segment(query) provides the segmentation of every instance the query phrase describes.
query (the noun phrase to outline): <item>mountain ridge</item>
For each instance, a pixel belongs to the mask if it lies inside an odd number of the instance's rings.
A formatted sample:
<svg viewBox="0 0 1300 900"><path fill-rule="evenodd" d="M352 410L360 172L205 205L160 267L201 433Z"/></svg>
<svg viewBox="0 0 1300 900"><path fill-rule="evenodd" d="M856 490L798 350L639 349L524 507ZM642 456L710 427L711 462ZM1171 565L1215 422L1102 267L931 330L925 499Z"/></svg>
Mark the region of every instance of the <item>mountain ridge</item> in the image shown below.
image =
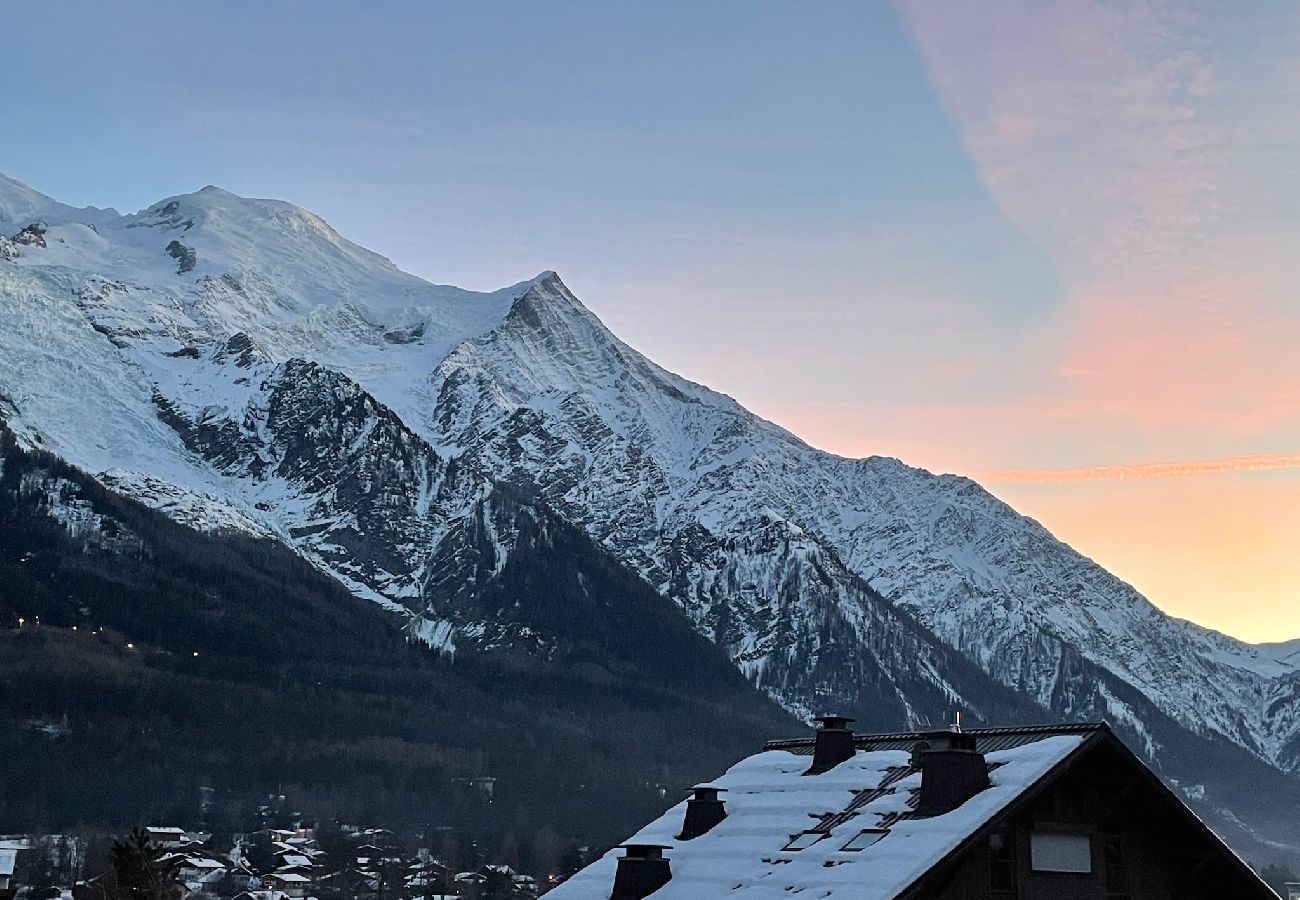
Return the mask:
<svg viewBox="0 0 1300 900"><path fill-rule="evenodd" d="M978 703L931 637L1005 687L1063 717L1098 713L1124 725L1154 759L1187 755L1165 715L1198 740L1224 739L1278 769L1295 770L1300 724L1300 662L1162 614L1140 594L965 477L927 473L887 457L849 459L820 451L727 397L661 368L612 334L552 271L486 295L428 285L368 251L334 253L310 212L288 213L224 193L204 199L221 217L197 217L186 194L92 228L74 221L48 224L43 247L22 244L0 267L0 290L16 311L0 330L0 393L8 397L13 427L27 445L45 447L184 521L274 535L362 595L409 616L409 630L437 642L474 646L477 625L445 614L431 590L431 563L496 483L538 498L674 603L756 683L801 715L824 703L865 710L873 697L906 696L936 690L958 703ZM882 674L857 686L851 673L866 659ZM0 231L16 234L30 222L10 221Z"/></svg>

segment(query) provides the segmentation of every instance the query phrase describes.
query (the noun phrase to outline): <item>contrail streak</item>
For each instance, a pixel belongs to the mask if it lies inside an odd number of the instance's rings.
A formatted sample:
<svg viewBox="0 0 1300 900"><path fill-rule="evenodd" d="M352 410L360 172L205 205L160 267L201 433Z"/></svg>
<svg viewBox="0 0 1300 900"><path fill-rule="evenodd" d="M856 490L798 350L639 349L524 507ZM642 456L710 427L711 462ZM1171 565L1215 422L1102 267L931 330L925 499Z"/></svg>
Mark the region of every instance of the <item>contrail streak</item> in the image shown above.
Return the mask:
<svg viewBox="0 0 1300 900"><path fill-rule="evenodd" d="M990 483L1057 483L1087 481L1137 480L1254 471L1300 469L1300 453L1284 454L1262 454L1212 459L1124 465L1116 465L1063 469L1015 469L986 471L972 476L978 481Z"/></svg>

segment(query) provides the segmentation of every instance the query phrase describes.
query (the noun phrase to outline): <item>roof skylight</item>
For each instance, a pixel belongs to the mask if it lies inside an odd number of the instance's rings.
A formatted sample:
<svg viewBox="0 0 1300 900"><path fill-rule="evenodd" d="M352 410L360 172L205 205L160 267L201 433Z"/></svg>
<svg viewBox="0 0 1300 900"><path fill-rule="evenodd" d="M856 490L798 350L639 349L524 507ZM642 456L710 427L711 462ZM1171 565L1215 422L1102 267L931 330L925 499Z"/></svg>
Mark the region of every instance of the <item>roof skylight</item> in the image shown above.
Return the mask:
<svg viewBox="0 0 1300 900"><path fill-rule="evenodd" d="M889 829L877 828L868 828L862 830L840 849L847 851L859 851L873 845L889 834Z"/></svg>
<svg viewBox="0 0 1300 900"><path fill-rule="evenodd" d="M789 851L796 851L806 849L824 838L829 836L827 832L811 831L807 831L793 835L783 849Z"/></svg>

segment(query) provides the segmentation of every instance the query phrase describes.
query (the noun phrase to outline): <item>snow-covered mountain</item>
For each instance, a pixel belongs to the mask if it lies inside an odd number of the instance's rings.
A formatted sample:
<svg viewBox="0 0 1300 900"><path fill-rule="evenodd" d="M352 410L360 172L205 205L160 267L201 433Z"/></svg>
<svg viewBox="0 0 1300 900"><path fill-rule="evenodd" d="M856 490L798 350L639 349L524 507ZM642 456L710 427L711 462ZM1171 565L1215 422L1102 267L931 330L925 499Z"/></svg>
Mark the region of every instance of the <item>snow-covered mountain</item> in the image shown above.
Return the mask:
<svg viewBox="0 0 1300 900"><path fill-rule="evenodd" d="M278 537L361 595L409 616L409 631L447 649L501 636L461 598L459 563L481 569L493 519L482 508L498 482L536 496L672 600L756 682L798 713L831 703L866 715L886 695L893 718L931 716L935 704L910 702L926 692L977 711L995 712L1007 702L962 673L977 669L1020 696L1066 716L1107 715L1159 759L1179 733L1225 740L1274 767L1300 770L1300 651L1296 644L1253 646L1163 614L1140 594L966 478L928 473L889 458L847 459L817 450L723 395L665 371L616 338L552 272L485 295L426 283L339 236L320 219L285 202L243 199L214 187L164 200L135 215L72 209L0 176L0 414L21 439L97 474L103 482L201 528L230 527Z"/></svg>

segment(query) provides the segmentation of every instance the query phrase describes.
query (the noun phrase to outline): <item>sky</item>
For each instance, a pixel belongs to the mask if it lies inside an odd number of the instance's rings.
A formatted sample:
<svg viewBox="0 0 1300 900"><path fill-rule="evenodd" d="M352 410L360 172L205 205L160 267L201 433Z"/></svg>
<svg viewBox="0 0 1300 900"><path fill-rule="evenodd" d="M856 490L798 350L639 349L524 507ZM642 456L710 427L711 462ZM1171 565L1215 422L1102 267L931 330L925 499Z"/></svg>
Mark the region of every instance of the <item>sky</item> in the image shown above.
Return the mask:
<svg viewBox="0 0 1300 900"><path fill-rule="evenodd" d="M1111 0L901 0L897 3L664 0L658 3L230 2L217 4L99 3L22 4L6 11L0 170L66 203L133 210L210 183L244 195L286 198L321 215L344 235L435 282L489 290L553 268L618 335L668 368L727 393L815 445L847 456L890 455L935 471L965 473L1137 587L1166 611L1256 642L1300 637L1300 209L1300 6L1268 0L1231 4Z"/></svg>

